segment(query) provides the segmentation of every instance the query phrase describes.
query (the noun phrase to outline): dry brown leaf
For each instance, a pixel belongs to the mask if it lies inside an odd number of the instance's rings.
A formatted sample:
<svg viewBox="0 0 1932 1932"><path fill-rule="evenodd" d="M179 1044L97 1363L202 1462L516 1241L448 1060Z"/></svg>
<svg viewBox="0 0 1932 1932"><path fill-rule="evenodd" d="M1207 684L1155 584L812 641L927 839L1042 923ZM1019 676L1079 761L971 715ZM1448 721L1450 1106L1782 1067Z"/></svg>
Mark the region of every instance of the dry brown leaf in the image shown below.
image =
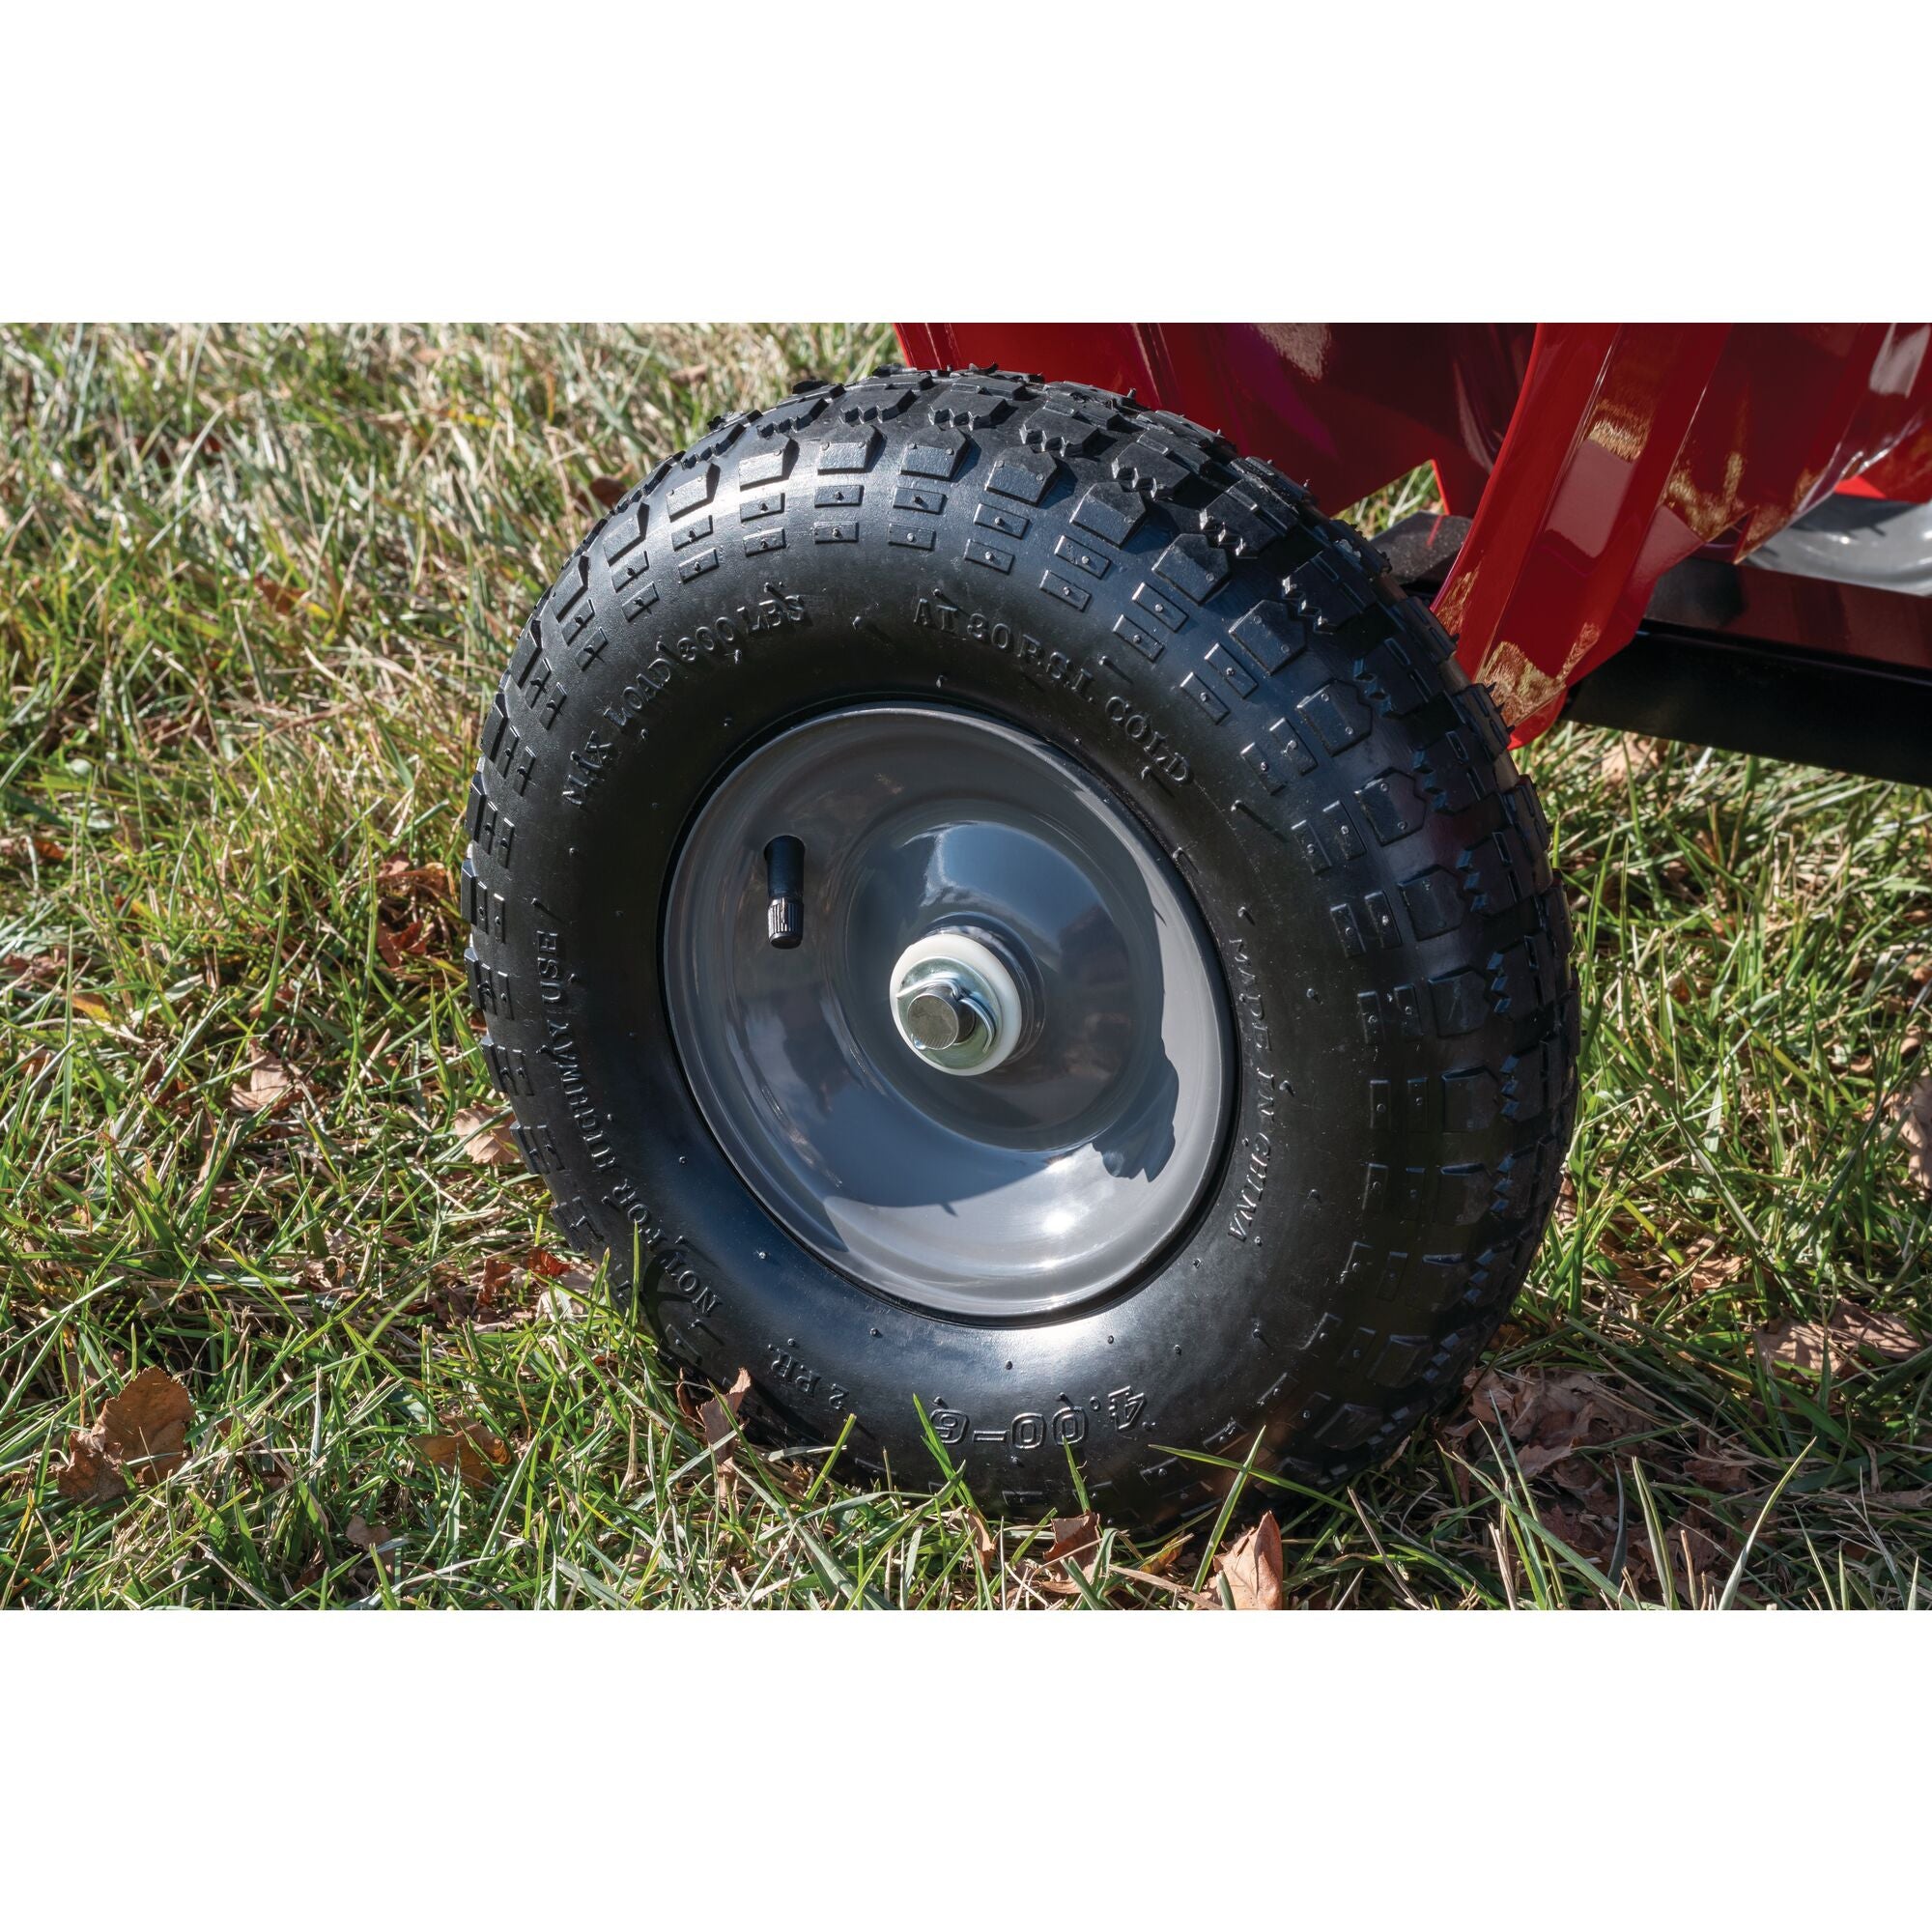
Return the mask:
<svg viewBox="0 0 1932 1932"><path fill-rule="evenodd" d="M1932 1074L1918 1079L1894 1106L1894 1114L1900 1122L1900 1138L1907 1151L1906 1170L1911 1181L1932 1194Z"/></svg>
<svg viewBox="0 0 1932 1932"><path fill-rule="evenodd" d="M457 1473L471 1487L485 1487L494 1482L498 1469L510 1460L508 1446L480 1420L445 1415L446 1434L414 1435L410 1439L418 1452L437 1468Z"/></svg>
<svg viewBox="0 0 1932 1932"><path fill-rule="evenodd" d="M275 582L264 574L257 573L252 580L254 588L277 614L285 616L292 614L302 607L302 597L296 591Z"/></svg>
<svg viewBox="0 0 1932 1932"><path fill-rule="evenodd" d="M999 1566L999 1547L983 1519L977 1510L969 1508L967 1512L968 1526L977 1565L982 1574L989 1574Z"/></svg>
<svg viewBox="0 0 1932 1932"><path fill-rule="evenodd" d="M446 900L451 895L448 869L439 861L416 865L403 857L393 857L378 867L377 881L379 895L385 898L410 902Z"/></svg>
<svg viewBox="0 0 1932 1932"><path fill-rule="evenodd" d="M425 955L434 933L426 921L416 917L398 928L392 929L385 925L379 927L376 940L379 955L390 970L398 970L406 957L419 957Z"/></svg>
<svg viewBox="0 0 1932 1932"><path fill-rule="evenodd" d="M1461 1443L1478 1427L1501 1428L1517 1446L1519 1463L1525 1478L1552 1472L1566 1487L1582 1492L1598 1481L1593 1465L1576 1457L1578 1450L1603 1444L1633 1431L1641 1418L1590 1375L1530 1368L1513 1376L1491 1370L1482 1376L1471 1397L1471 1420L1444 1432L1451 1440Z"/></svg>
<svg viewBox="0 0 1932 1932"><path fill-rule="evenodd" d="M72 1499L101 1502L117 1500L127 1493L128 1480L147 1485L173 1471L185 1460L185 1432L192 1413L192 1401L184 1385L158 1366L143 1370L102 1407L100 1417L91 1430L71 1432L69 1443L70 1461L56 1478L60 1493Z"/></svg>
<svg viewBox="0 0 1932 1932"><path fill-rule="evenodd" d="M622 479L606 475L598 475L591 479L588 486L589 494L599 504L608 509L614 508L626 493L627 486Z"/></svg>
<svg viewBox="0 0 1932 1932"><path fill-rule="evenodd" d="M1630 1583L1643 1597L1653 1595L1658 1587L1659 1560L1650 1548L1647 1523L1630 1496L1621 1501L1609 1484L1601 1480L1592 1487L1536 1506L1538 1519L1551 1535L1608 1576L1614 1584ZM1662 1563L1669 1570L1682 1599L1701 1603L1708 1594L1696 1583L1697 1573L1686 1567L1686 1551L1693 1549L1704 1573L1723 1575L1729 1564L1722 1546L1696 1523L1710 1521L1694 1505L1690 1515L1667 1532Z"/></svg>
<svg viewBox="0 0 1932 1932"><path fill-rule="evenodd" d="M1600 1481L1590 1488L1551 1502L1537 1502L1535 1514L1546 1529L1574 1551L1600 1568L1606 1569L1614 1554L1617 1506L1615 1496L1607 1485ZM1627 1534L1625 1569L1629 1569L1629 1546Z"/></svg>
<svg viewBox="0 0 1932 1932"><path fill-rule="evenodd" d="M1754 1488L1755 1480L1752 1463L1717 1454L1691 1456L1684 1463L1684 1474L1690 1481L1705 1489L1721 1493L1737 1493Z"/></svg>
<svg viewBox="0 0 1932 1932"><path fill-rule="evenodd" d="M1633 733L1624 733L1607 752L1601 761L1600 776L1605 784L1622 783L1656 769L1662 764L1663 755L1662 743L1658 739Z"/></svg>
<svg viewBox="0 0 1932 1932"><path fill-rule="evenodd" d="M480 1286L471 1290L466 1282L445 1297L445 1309L458 1319L473 1320L483 1328L501 1328L515 1325L527 1319L527 1311L518 1306L517 1288L528 1280L525 1270L512 1258L491 1257L483 1261Z"/></svg>
<svg viewBox="0 0 1932 1932"><path fill-rule="evenodd" d="M668 372L668 380L673 384L680 387L690 387L706 379L709 373L708 365L694 364L680 367Z"/></svg>
<svg viewBox="0 0 1932 1932"><path fill-rule="evenodd" d="M697 1406L697 1426L714 1457L717 1495L721 1507L729 1505L737 1485L735 1451L737 1440L734 1424L752 1385L749 1371L741 1367L728 1389L721 1394L714 1393Z"/></svg>
<svg viewBox="0 0 1932 1932"><path fill-rule="evenodd" d="M377 952L387 969L403 976L414 961L443 952L448 937L448 917L451 913L449 873L439 861L417 865L402 857L391 857L378 867L376 882L381 916L376 936Z"/></svg>
<svg viewBox="0 0 1932 1932"><path fill-rule="evenodd" d="M7 973L31 984L45 984L64 976L68 966L68 953L66 948L53 948L29 955L9 952L0 962Z"/></svg>
<svg viewBox="0 0 1932 1932"><path fill-rule="evenodd" d="M253 1058L245 1075L230 1092L230 1103L236 1111L248 1115L270 1115L276 1112L296 1096L298 1090L297 1078L290 1068L273 1056L258 1052Z"/></svg>
<svg viewBox="0 0 1932 1932"><path fill-rule="evenodd" d="M728 1389L721 1393L715 1392L699 1405L697 1414L708 1448L715 1450L734 1437L734 1424L752 1385L749 1371L741 1367Z"/></svg>
<svg viewBox="0 0 1932 1932"><path fill-rule="evenodd" d="M445 1322L473 1322L480 1332L498 1332L541 1318L564 1322L583 1319L577 1297L587 1293L594 1284L591 1276L581 1268L567 1267L554 1275L534 1265L534 1255L519 1257L488 1257L482 1263L479 1282L461 1266L434 1276L426 1295L433 1313Z"/></svg>
<svg viewBox="0 0 1932 1932"><path fill-rule="evenodd" d="M1749 1267L1747 1258L1740 1254L1717 1252L1716 1242L1707 1242L1701 1250L1691 1255L1687 1284L1693 1293L1706 1293L1727 1287L1742 1277Z"/></svg>
<svg viewBox="0 0 1932 1932"><path fill-rule="evenodd" d="M100 1024L111 1025L115 1023L115 1015L105 1002L94 995L77 991L71 996L71 1005L74 1013Z"/></svg>
<svg viewBox="0 0 1932 1932"><path fill-rule="evenodd" d="M1181 1555L1192 1539L1192 1533L1184 1531L1172 1537L1140 1566L1142 1573L1163 1577Z"/></svg>
<svg viewBox="0 0 1932 1932"><path fill-rule="evenodd" d="M1567 1229L1575 1225L1577 1218L1577 1193L1574 1179L1567 1171L1561 1177L1554 1212L1558 1228Z"/></svg>
<svg viewBox="0 0 1932 1932"><path fill-rule="evenodd" d="M1283 1607L1282 1567L1283 1555L1279 1526L1270 1511L1217 1559L1217 1573L1226 1582L1236 1610L1277 1610Z"/></svg>
<svg viewBox="0 0 1932 1932"><path fill-rule="evenodd" d="M1833 1311L1830 1331L1835 1347L1841 1338L1846 1346L1891 1360L1905 1360L1916 1354L1926 1345L1900 1318L1868 1310L1842 1299Z"/></svg>
<svg viewBox="0 0 1932 1932"><path fill-rule="evenodd" d="M586 1295L594 1284L592 1275L539 1247L517 1257L487 1257L482 1264L480 1284L473 1284L463 1271L434 1283L428 1295L433 1309L446 1321L475 1321L482 1329L497 1329L521 1324L535 1316L567 1322L582 1319L578 1297ZM538 1290L533 1300L527 1298L532 1288Z"/></svg>
<svg viewBox="0 0 1932 1932"><path fill-rule="evenodd" d="M390 1525L380 1520L372 1525L358 1514L351 1517L345 1533L347 1541L369 1555L383 1576L386 1577L393 1574L391 1552L387 1547L393 1543L396 1533Z"/></svg>
<svg viewBox="0 0 1932 1932"><path fill-rule="evenodd" d="M1628 1584L1648 1601L1656 1598L1662 1572L1668 1571L1680 1600L1702 1606L1716 1596L1709 1579L1725 1576L1733 1559L1724 1543L1709 1533L1709 1527L1719 1527L1697 1507L1666 1531L1662 1558L1651 1548L1647 1523L1627 1497L1622 1513L1621 1559L1618 1554L1620 1511L1617 1495L1606 1483L1585 1493L1537 1505L1537 1518L1548 1533L1609 1577L1614 1584Z"/></svg>
<svg viewBox="0 0 1932 1932"><path fill-rule="evenodd" d="M1903 1360L1917 1353L1925 1345L1896 1317L1879 1314L1840 1298L1824 1324L1785 1318L1759 1329L1753 1339L1758 1354L1768 1369L1782 1363L1808 1377L1821 1374L1829 1356L1833 1379L1843 1379L1861 1371L1865 1365L1858 1357L1869 1353L1890 1360Z"/></svg>
<svg viewBox="0 0 1932 1932"><path fill-rule="evenodd" d="M452 1131L463 1139L462 1152L469 1159L482 1165L493 1166L512 1162L520 1156L506 1127L498 1120L496 1110L485 1107L471 1107L461 1110L454 1119Z"/></svg>
<svg viewBox="0 0 1932 1932"><path fill-rule="evenodd" d="M1082 1576L1091 1573L1101 1531L1101 1522L1097 1512L1090 1511L1077 1516L1054 1520L1052 1542L1040 1560L1043 1566L1063 1565L1071 1580L1077 1569Z"/></svg>
<svg viewBox="0 0 1932 1932"><path fill-rule="evenodd" d="M68 855L65 847L52 838L43 834L0 836L0 860L15 863L25 863L30 856L44 864L64 862Z"/></svg>
<svg viewBox="0 0 1932 1932"><path fill-rule="evenodd" d="M1627 1578L1641 1591L1655 1581L1656 1575L1641 1516L1628 1497L1622 1501L1608 1483L1599 1479L1586 1489L1575 1490L1555 1500L1538 1500L1535 1507L1538 1520L1550 1535L1621 1584ZM1621 1529L1622 1554L1617 1554Z"/></svg>

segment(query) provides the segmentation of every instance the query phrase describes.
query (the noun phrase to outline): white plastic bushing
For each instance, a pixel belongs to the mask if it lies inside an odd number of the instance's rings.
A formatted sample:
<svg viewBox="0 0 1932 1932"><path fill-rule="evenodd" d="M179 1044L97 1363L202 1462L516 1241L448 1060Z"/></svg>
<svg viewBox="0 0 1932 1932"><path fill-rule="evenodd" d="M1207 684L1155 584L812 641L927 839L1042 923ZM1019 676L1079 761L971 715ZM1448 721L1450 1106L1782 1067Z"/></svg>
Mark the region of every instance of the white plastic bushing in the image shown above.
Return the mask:
<svg viewBox="0 0 1932 1932"><path fill-rule="evenodd" d="M1010 969L994 950L970 934L941 929L910 944L898 957L890 978L887 994L895 1028L910 1050L937 1070L959 1075L977 1075L992 1070L1010 1055L1020 1037L1024 1016L1020 989ZM900 994L914 970L942 960L958 968L970 990L981 996L994 1017L992 1051L973 1065L949 1066L921 1047L908 1032L900 1012Z"/></svg>

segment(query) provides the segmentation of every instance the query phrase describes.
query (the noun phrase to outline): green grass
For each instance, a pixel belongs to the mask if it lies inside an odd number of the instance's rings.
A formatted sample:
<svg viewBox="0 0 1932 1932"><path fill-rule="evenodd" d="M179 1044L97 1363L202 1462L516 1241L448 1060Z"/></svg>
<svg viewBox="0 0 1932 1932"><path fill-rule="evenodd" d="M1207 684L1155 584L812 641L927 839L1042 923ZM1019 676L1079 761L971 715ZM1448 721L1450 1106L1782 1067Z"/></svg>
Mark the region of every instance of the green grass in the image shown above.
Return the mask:
<svg viewBox="0 0 1932 1932"><path fill-rule="evenodd" d="M0 648L9 716L0 767L0 1602L10 1605L1179 1604L1264 1494L1283 1524L1287 1601L1299 1605L1692 1604L1899 1605L1925 1598L1932 1531L1932 1351L1875 1361L1843 1380L1764 1365L1752 1335L1851 1300L1932 1338L1931 1213L1887 1106L1922 1072L1932 1005L1932 810L1923 792L1672 747L1605 778L1606 736L1565 728L1532 751L1577 918L1586 1015L1585 1098L1565 1200L1482 1396L1346 1495L1318 1498L1245 1475L1239 1508L1146 1546L1109 1525L1091 1582L1038 1565L1051 1529L999 1524L983 1564L963 1498L849 1488L833 1445L782 1457L743 1448L728 1494L647 1340L580 1277L555 1281L538 1181L469 1158L458 1115L492 1102L475 1058L451 897L475 721L514 629L613 480L633 480L719 412L891 353L883 327L0 331ZM67 1502L54 1487L69 1436L146 1365L179 1376L195 1403L185 1464L118 1507ZM476 1418L505 1446L489 1481L468 1487L412 1445L450 1417ZM1365 513L1382 520L1421 502L1414 478ZM274 1094L254 1113L235 1102L253 1066Z"/></svg>

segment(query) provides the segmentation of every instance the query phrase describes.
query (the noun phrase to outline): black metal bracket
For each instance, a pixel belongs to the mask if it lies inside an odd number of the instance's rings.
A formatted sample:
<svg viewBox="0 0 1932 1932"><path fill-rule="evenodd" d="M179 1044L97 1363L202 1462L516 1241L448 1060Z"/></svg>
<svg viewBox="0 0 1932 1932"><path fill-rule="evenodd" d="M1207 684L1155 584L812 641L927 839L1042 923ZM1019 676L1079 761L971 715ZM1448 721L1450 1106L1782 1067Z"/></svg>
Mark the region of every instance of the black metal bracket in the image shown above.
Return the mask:
<svg viewBox="0 0 1932 1932"><path fill-rule="evenodd" d="M1836 654L1805 651L1761 640L1706 634L1646 619L1631 644L1577 684L1563 715L1578 721L1910 783L1932 783L1932 676Z"/></svg>
<svg viewBox="0 0 1932 1932"><path fill-rule="evenodd" d="M1573 687L1564 713L1567 719L1889 780L1932 785L1932 598L1763 570L1700 556L1676 566L1662 579L1634 640ZM1439 588L1468 530L1467 519L1422 515L1407 518L1375 540L1405 587L1428 596Z"/></svg>

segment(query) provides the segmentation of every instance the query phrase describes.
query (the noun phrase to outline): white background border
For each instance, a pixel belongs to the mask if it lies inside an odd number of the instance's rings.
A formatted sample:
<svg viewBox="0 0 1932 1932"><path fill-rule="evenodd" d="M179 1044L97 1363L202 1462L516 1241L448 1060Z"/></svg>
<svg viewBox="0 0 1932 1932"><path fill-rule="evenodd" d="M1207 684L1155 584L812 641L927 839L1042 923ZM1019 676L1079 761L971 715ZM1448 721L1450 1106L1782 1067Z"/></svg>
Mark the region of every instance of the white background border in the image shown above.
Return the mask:
<svg viewBox="0 0 1932 1932"><path fill-rule="evenodd" d="M12 319L722 318L786 315L1803 318L1904 312L1924 305L1924 9L1674 5L972 5L419 6L329 0L319 6L37 7L0 42L0 314ZM190 1924L677 1922L1250 1919L1664 1925L1882 1918L1921 1894L1927 1662L1916 1618L1347 1615L1289 1618L351 1617L16 1616L0 1619L0 1807L12 1914Z"/></svg>
<svg viewBox="0 0 1932 1932"><path fill-rule="evenodd" d="M1317 7L1287 0L976 0L968 7L923 0L634 0L611 4L321 0L315 6L98 2L15 10L0 39L0 315L94 319L744 319L782 316L1141 317L1816 319L1915 308L1927 286L1922 129L1932 42L1925 7L1890 0L1834 8L1682 0L1393 0Z"/></svg>
<svg viewBox="0 0 1932 1932"><path fill-rule="evenodd" d="M591 1914L675 1927L1072 1922L1166 1925L1694 1926L1922 1922L1924 1627L1907 1614L1103 1616L527 1615L275 1616L250 1614L14 1616L0 1630L8 1731L0 1786L12 1920L38 1892L67 1918L171 1925L571 1926Z"/></svg>

